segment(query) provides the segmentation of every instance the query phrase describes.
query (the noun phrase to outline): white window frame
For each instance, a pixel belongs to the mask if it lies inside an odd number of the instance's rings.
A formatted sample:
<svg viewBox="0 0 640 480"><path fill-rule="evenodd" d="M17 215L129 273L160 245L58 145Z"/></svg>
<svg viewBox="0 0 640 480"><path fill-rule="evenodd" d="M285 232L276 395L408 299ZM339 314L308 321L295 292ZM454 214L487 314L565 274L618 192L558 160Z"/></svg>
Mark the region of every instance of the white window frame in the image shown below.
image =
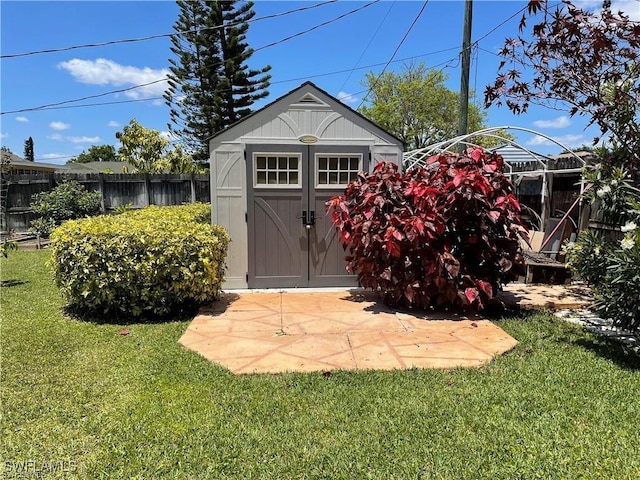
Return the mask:
<svg viewBox="0 0 640 480"><path fill-rule="evenodd" d="M326 157L328 158L337 157L339 162L339 157L358 158L358 168L356 172L357 173L363 170L363 153L331 153L315 153L315 162L314 183L316 189L337 189L346 187L349 183L323 184L319 184L320 168L319 161L320 157ZM337 171L333 172L329 170L325 170L327 174L332 173L338 173L338 177L341 172L339 169ZM347 170L350 174L353 170Z"/></svg>
<svg viewBox="0 0 640 480"><path fill-rule="evenodd" d="M253 178L253 187L259 189L302 189L302 154L295 152L253 152L253 170L252 174ZM258 169L257 158L259 157L266 157L267 159L270 157L284 157L291 158L293 157L298 159L298 166L297 170L298 176L298 184L257 184L257 177ZM269 171L268 166L268 159L267 162L267 175ZM279 172L278 167L276 167L276 172ZM291 172L295 170L287 170L287 172Z"/></svg>

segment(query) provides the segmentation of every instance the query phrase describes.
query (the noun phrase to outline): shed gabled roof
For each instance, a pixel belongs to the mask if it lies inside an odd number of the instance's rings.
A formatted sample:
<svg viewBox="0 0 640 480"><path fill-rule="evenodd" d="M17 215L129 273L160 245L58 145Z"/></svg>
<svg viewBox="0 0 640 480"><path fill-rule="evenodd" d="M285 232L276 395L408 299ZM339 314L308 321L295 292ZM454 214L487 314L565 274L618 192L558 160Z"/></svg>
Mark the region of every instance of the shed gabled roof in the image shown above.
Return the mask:
<svg viewBox="0 0 640 480"><path fill-rule="evenodd" d="M208 140L214 139L228 133L232 133L238 126L251 118L262 116L268 118L283 106L296 105L324 105L329 107L334 111L344 116L374 132L378 136L385 139L390 143L403 147L404 143L402 140L382 128L355 110L346 105L335 97L316 86L313 82L308 81L261 108L243 118L212 136Z"/></svg>

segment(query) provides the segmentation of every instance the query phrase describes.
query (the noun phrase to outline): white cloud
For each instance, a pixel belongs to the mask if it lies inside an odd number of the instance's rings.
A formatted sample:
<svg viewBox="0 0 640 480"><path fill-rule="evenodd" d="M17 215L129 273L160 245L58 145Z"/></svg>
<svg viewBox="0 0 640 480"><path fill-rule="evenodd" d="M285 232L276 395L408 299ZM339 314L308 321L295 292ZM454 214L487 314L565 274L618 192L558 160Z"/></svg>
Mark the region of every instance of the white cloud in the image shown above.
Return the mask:
<svg viewBox="0 0 640 480"><path fill-rule="evenodd" d="M48 134L46 138L52 140L58 141L62 141L63 139L62 135L58 133L54 133L54 134L49 135Z"/></svg>
<svg viewBox="0 0 640 480"><path fill-rule="evenodd" d="M570 148L582 145L587 141L583 134L566 134L566 135L551 137L556 141L565 146ZM557 146L555 143L548 139L539 135L530 138L526 143L527 145L534 146Z"/></svg>
<svg viewBox="0 0 640 480"><path fill-rule="evenodd" d="M101 139L99 136L89 137L85 136L79 137L74 136L70 136L66 138L73 143L96 143L101 141Z"/></svg>
<svg viewBox="0 0 640 480"><path fill-rule="evenodd" d="M533 125L538 128L564 128L569 127L571 123L569 117L564 115L557 118L549 120L538 120L533 122Z"/></svg>
<svg viewBox="0 0 640 480"><path fill-rule="evenodd" d="M16 121L21 122L27 122L29 121L27 117L23 116L19 116L15 118Z"/></svg>
<svg viewBox="0 0 640 480"><path fill-rule="evenodd" d="M40 158L47 160L54 159L67 158L68 156L58 153L49 153L41 156Z"/></svg>
<svg viewBox="0 0 640 480"><path fill-rule="evenodd" d="M628 15L630 19L636 21L640 21L640 7L638 4L638 0L618 0L616 1L612 1L611 8L612 12L616 12L621 11Z"/></svg>
<svg viewBox="0 0 640 480"><path fill-rule="evenodd" d="M630 17L630 19L634 21L640 21L640 8L638 5L638 0L613 0L611 3L611 11L614 13L621 11ZM602 6L602 0L572 0L572 3L577 7L583 10L592 12L599 11Z"/></svg>
<svg viewBox="0 0 640 480"><path fill-rule="evenodd" d="M155 82L150 85L123 92L125 96L134 99L143 99L162 95L167 87L166 77L169 73L169 69L154 69L146 67L142 68L122 65L107 59L99 58L94 60L73 59L69 61L59 63L58 67L68 71L76 80L82 83L98 85L109 85L115 87L122 87L140 85Z"/></svg>
<svg viewBox="0 0 640 480"><path fill-rule="evenodd" d="M107 126L110 127L117 128L121 126L119 122L112 120L108 122Z"/></svg>
<svg viewBox="0 0 640 480"><path fill-rule="evenodd" d="M174 133L167 131L160 131L160 136L165 139L169 141L173 141L178 139L178 138Z"/></svg>
<svg viewBox="0 0 640 480"><path fill-rule="evenodd" d="M51 128L55 130L65 130L69 128L70 128L70 124L65 123L60 121L54 121L49 124L50 128Z"/></svg>
<svg viewBox="0 0 640 480"><path fill-rule="evenodd" d="M360 101L359 100L359 99L353 95L342 91L340 91L337 96L338 100L346 104L354 104Z"/></svg>
<svg viewBox="0 0 640 480"><path fill-rule="evenodd" d="M0 138L6 138L10 135L9 134L5 132L1 132L3 133L0 133Z"/></svg>

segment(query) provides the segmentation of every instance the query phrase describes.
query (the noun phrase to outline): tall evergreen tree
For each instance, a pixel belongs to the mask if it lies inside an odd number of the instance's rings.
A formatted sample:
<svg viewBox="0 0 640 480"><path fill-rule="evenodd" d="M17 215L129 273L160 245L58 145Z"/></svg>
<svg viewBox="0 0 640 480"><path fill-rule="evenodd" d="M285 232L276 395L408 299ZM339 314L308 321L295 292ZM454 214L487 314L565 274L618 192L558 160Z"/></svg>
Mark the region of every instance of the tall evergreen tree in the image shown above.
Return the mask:
<svg viewBox="0 0 640 480"><path fill-rule="evenodd" d="M24 148L24 159L28 161L34 162L34 143L32 137L30 137L25 141Z"/></svg>
<svg viewBox="0 0 640 480"><path fill-rule="evenodd" d="M197 0L177 0L180 13L174 26L175 32L185 32L173 36L171 50L176 58L170 60L169 86L163 97L170 108L169 130L178 137L193 154L193 158L203 162L208 159L207 139L250 113L252 103L267 96L270 77L268 73L271 67L267 66L258 70L250 69L246 63L254 52L245 41L250 19L254 16L253 2Z"/></svg>

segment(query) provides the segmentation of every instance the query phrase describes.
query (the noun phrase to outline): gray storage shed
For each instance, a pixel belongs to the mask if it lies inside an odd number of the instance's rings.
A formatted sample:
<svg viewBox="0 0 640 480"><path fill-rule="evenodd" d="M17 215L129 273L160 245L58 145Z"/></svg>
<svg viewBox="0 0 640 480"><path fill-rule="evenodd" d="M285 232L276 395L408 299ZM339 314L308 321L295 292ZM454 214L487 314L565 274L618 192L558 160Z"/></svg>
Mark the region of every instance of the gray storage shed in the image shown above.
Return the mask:
<svg viewBox="0 0 640 480"><path fill-rule="evenodd" d="M345 254L329 217L325 213L325 202L331 197L343 193L346 185L361 171L371 171L377 162L388 160L401 165L403 149L402 142L312 83L307 82L215 135L210 141L212 222L226 227L231 239L227 260L226 289L249 288L322 287L358 285L355 277L346 272Z"/></svg>

